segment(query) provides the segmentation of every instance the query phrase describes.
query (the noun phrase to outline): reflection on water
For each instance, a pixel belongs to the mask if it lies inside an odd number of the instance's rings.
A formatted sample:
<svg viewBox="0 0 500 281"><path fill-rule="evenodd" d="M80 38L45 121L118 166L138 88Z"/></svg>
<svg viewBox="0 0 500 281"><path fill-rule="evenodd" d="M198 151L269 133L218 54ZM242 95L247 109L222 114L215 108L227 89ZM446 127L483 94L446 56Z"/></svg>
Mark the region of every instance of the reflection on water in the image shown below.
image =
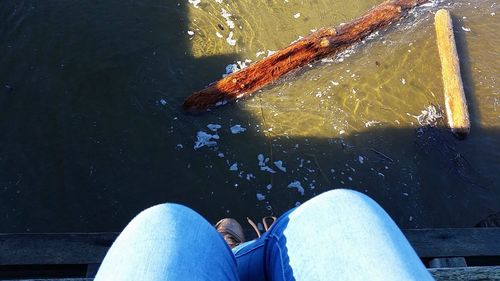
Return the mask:
<svg viewBox="0 0 500 281"><path fill-rule="evenodd" d="M470 226L500 208L499 168L500 122L498 95L498 38L495 32L500 26L495 1L458 2L450 5L439 3L421 8L398 25L376 35L335 58L327 59L295 72L250 98L201 116L187 116L180 109L183 98L222 76L227 64L247 60L255 61L317 28L349 21L379 1L356 1L348 6L341 1L202 1L196 6L185 1L107 1L103 3L7 0L0 3L0 36L5 39L0 46L0 129L0 231L95 231L118 230L138 211L153 204L169 201L187 204L213 221L226 215L240 218L278 214L321 192L334 188L350 187L365 192L380 202L402 227ZM471 136L465 141L458 142L445 130L421 129L416 117L431 104L443 107L440 67L433 30L433 12L441 7L449 8L454 16L456 35L472 122ZM200 130L205 138L194 148ZM244 130L229 130L239 124Z"/></svg>

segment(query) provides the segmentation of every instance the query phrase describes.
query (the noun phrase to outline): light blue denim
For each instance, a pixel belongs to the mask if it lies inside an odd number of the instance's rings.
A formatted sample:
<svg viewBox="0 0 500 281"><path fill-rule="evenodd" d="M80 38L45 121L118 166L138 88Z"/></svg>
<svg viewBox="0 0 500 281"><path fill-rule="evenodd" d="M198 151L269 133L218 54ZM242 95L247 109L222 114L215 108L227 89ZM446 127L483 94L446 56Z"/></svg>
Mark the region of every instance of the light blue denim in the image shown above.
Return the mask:
<svg viewBox="0 0 500 281"><path fill-rule="evenodd" d="M323 193L281 216L269 231L260 238L246 243L231 250L209 222L189 208L174 204L162 204L147 209L134 218L119 236L107 254L96 276L96 281L119 281L210 280L232 280L251 281L268 280L277 281L290 280L433 280L413 249L400 230L384 210L367 196L352 190L339 189Z"/></svg>

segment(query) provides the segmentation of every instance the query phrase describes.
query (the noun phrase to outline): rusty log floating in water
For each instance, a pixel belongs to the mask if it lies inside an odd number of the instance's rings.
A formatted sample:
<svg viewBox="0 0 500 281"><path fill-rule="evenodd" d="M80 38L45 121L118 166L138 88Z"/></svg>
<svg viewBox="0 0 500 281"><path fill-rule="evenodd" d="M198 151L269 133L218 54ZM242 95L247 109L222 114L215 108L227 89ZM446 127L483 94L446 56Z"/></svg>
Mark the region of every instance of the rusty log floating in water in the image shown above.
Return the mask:
<svg viewBox="0 0 500 281"><path fill-rule="evenodd" d="M293 43L287 47L241 70L231 74L222 79L215 82L204 89L193 94L186 99L183 105L184 110L194 113L199 113L207 110L218 103L226 101L233 101L241 97L249 95L259 89L275 81L287 73L322 58L333 55L346 49L376 31L381 30L402 17L412 8L429 1L427 0L388 0L373 8L363 15L349 23L341 25L336 28L323 28Z"/></svg>
<svg viewBox="0 0 500 281"><path fill-rule="evenodd" d="M440 9L435 16L435 26L437 42L442 69L442 75L448 124L451 130L456 137L463 140L470 132L470 123L467 103L464 91L460 70L460 66L454 37L452 20L448 10Z"/></svg>

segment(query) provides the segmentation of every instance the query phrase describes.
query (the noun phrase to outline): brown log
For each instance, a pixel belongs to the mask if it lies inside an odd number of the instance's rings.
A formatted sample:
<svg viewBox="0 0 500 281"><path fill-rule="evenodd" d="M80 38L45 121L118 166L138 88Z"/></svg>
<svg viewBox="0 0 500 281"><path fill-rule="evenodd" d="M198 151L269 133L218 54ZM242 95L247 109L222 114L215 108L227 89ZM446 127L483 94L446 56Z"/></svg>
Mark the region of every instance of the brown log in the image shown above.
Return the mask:
<svg viewBox="0 0 500 281"><path fill-rule="evenodd" d="M428 1L429 0L390 0L377 5L360 17L347 24L343 24L336 28L323 28L293 43L287 47L241 70L231 74L220 80L213 83L203 90L196 92L185 100L182 108L193 113L199 113L207 110L218 103L225 101L232 101L250 94L275 81L287 73L315 61L335 54L346 49L374 32L382 29L401 18L411 9Z"/></svg>

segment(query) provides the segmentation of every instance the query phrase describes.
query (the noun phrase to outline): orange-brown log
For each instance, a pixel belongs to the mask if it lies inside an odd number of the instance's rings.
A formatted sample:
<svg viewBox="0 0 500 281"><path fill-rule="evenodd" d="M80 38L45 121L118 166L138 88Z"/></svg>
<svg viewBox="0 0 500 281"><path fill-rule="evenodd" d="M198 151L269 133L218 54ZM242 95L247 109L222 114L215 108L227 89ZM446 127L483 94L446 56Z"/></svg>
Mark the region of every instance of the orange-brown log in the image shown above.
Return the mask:
<svg viewBox="0 0 500 281"><path fill-rule="evenodd" d="M213 83L204 89L193 94L186 99L183 105L184 109L193 113L199 113L205 111L220 102L231 101L250 94L275 81L292 70L299 68L317 60L330 56L342 51L365 38L374 32L382 29L401 18L411 9L428 1L429 0L390 0L377 5L360 17L349 23L341 25L336 28L323 28L293 43L287 47L247 67Z"/></svg>

